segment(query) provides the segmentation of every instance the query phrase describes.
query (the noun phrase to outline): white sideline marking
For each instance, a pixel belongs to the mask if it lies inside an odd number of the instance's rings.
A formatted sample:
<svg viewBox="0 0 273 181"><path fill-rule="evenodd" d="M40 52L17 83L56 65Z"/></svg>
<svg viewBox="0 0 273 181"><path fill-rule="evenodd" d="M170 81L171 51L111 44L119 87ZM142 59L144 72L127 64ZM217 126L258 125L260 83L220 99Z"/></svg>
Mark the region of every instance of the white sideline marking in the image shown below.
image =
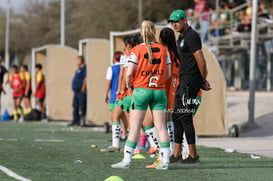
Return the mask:
<svg viewBox="0 0 273 181"><path fill-rule="evenodd" d="M9 141L18 141L18 139L16 138L5 138L7 139L0 138L0 141L6 141L4 140Z"/></svg>
<svg viewBox="0 0 273 181"><path fill-rule="evenodd" d="M35 132L55 132L57 130L51 129L34 129Z"/></svg>
<svg viewBox="0 0 273 181"><path fill-rule="evenodd" d="M64 140L58 139L36 139L33 141L38 142L64 142Z"/></svg>
<svg viewBox="0 0 273 181"><path fill-rule="evenodd" d="M22 181L30 181L32 180L23 177L19 175L5 167L1 165L0 166L0 170L6 174L7 175L17 180Z"/></svg>

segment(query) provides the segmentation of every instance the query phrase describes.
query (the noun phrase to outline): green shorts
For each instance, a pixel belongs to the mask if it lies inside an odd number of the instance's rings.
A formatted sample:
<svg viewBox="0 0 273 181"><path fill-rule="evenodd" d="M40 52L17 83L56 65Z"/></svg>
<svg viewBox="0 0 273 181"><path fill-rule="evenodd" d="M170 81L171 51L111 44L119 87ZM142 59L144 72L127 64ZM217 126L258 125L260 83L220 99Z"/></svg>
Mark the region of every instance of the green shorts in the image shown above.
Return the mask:
<svg viewBox="0 0 273 181"><path fill-rule="evenodd" d="M117 99L116 98L115 107L119 107L122 106L123 102L123 100Z"/></svg>
<svg viewBox="0 0 273 181"><path fill-rule="evenodd" d="M132 96L127 96L125 97L124 97L122 101L123 105L122 105L124 113L125 112L127 112L125 111L130 112L132 99Z"/></svg>
<svg viewBox="0 0 273 181"><path fill-rule="evenodd" d="M132 109L137 110L147 110L148 105L150 106L151 110L165 110L167 105L167 99L165 90L157 90L141 88L135 88L133 92L132 105Z"/></svg>
<svg viewBox="0 0 273 181"><path fill-rule="evenodd" d="M110 103L109 107L109 111L113 111L115 106L115 103Z"/></svg>

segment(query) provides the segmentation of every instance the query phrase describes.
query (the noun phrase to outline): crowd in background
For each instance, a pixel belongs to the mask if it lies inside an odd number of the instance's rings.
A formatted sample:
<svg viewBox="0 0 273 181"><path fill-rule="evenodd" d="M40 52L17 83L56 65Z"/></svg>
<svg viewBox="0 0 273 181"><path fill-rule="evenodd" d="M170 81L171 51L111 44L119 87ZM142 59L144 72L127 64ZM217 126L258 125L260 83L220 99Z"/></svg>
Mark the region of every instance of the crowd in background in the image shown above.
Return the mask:
<svg viewBox="0 0 273 181"><path fill-rule="evenodd" d="M222 36L226 35L231 34L232 31L243 32L251 32L252 8L252 2L244 0L222 0L219 2L218 13L219 13L217 17L216 7L217 5L210 4L207 0L194 0L195 4L194 10L189 8L187 12L188 17L191 17L191 26L196 29L201 29L201 37L203 42L206 43L208 42L208 36ZM263 4L259 2L258 5L258 17L265 19L272 19L271 15L265 8ZM231 11L235 9L233 8L237 8L239 9L233 12ZM246 2L247 6L243 6ZM238 8L240 6L243 8Z"/></svg>

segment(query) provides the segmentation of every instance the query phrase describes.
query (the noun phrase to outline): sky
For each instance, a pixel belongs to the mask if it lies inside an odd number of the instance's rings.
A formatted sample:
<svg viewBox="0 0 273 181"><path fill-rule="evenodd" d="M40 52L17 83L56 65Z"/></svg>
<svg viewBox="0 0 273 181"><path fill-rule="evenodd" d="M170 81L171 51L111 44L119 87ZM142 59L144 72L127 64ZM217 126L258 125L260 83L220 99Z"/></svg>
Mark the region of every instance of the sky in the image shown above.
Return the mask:
<svg viewBox="0 0 273 181"><path fill-rule="evenodd" d="M11 4L11 8L12 8L14 13L23 13L23 11L24 7L28 4L30 0L9 0ZM5 10L7 7L7 0L0 0L0 8ZM32 0L30 1L34 1L47 2L51 0Z"/></svg>
<svg viewBox="0 0 273 181"><path fill-rule="evenodd" d="M16 12L22 12L23 7L22 9L22 7L29 1L27 0L10 0L11 5L12 9ZM7 0L0 0L0 5L1 9L4 9L4 11L7 7Z"/></svg>

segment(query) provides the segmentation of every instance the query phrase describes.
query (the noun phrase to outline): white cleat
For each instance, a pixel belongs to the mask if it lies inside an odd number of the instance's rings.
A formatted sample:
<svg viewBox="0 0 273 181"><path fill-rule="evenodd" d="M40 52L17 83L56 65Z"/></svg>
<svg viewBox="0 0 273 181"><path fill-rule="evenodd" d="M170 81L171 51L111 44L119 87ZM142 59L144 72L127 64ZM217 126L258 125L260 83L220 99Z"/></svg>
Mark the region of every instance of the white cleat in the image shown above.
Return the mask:
<svg viewBox="0 0 273 181"><path fill-rule="evenodd" d="M169 163L162 163L162 162L155 168L158 170L168 170L169 168Z"/></svg>
<svg viewBox="0 0 273 181"><path fill-rule="evenodd" d="M125 162L121 161L121 162L114 164L111 165L111 168L116 168L125 169L129 169L131 165L130 163Z"/></svg>

